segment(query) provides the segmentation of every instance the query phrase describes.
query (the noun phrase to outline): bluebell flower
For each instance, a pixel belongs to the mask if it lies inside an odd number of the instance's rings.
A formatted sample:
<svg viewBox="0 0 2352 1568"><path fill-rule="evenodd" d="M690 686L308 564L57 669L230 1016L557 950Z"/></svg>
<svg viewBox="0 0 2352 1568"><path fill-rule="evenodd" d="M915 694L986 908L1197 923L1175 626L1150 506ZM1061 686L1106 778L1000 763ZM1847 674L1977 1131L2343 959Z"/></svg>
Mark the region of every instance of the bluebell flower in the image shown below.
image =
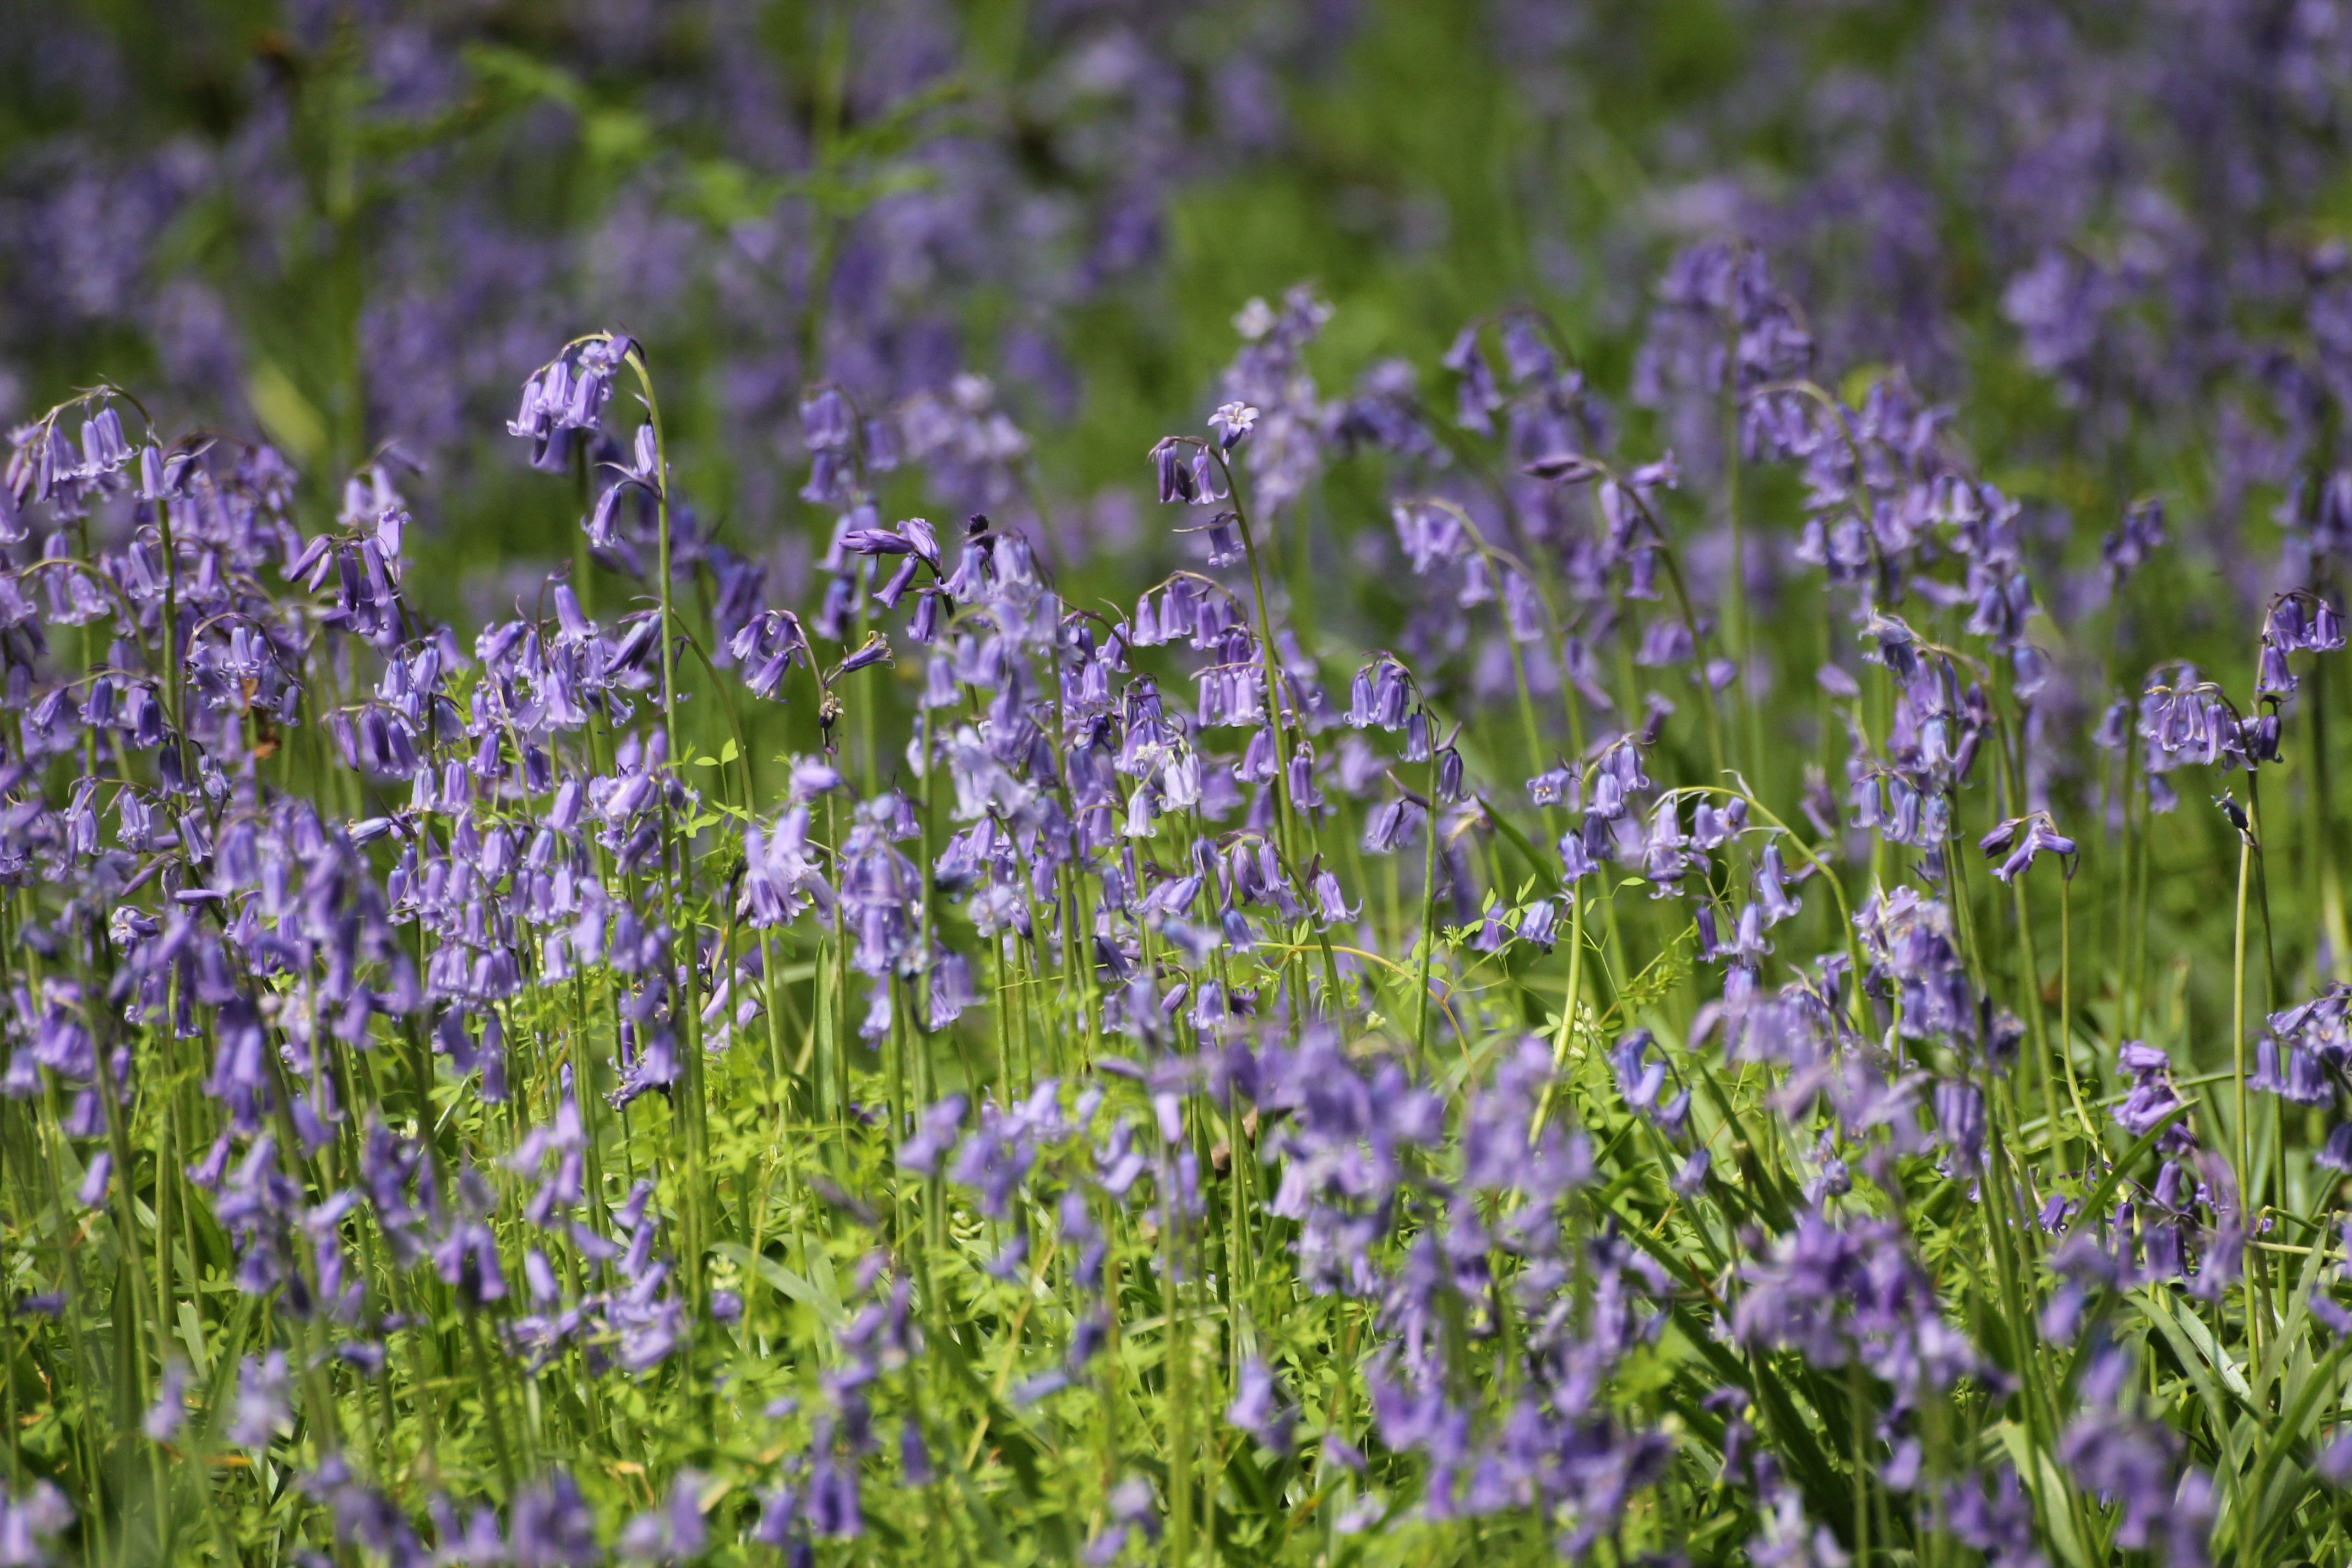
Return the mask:
<svg viewBox="0 0 2352 1568"><path fill-rule="evenodd" d="M1297 1414L1281 1398L1273 1373L1262 1359L1253 1356L1244 1360L1235 1384L1235 1394L1224 1415L1227 1422L1254 1437L1262 1447L1278 1451L1287 1449Z"/></svg>
<svg viewBox="0 0 2352 1568"><path fill-rule="evenodd" d="M2044 851L2064 859L2076 854L2076 841L2058 833L2046 813L2035 813L2026 817L2008 820L1998 825L1979 841L1979 847L1988 859L2006 856L1991 873L1997 879L2007 882L2027 868Z"/></svg>
<svg viewBox="0 0 2352 1568"><path fill-rule="evenodd" d="M1238 445L1255 426L1259 417L1259 410L1238 401L1223 404L1209 419L1209 426L1218 436L1221 448L1229 451Z"/></svg>
<svg viewBox="0 0 2352 1568"><path fill-rule="evenodd" d="M247 1448L265 1448L278 1436L290 1434L292 1427L289 1373L285 1352L274 1349L262 1356L247 1356L239 1364L236 1392L226 1435L230 1442Z"/></svg>
<svg viewBox="0 0 2352 1568"><path fill-rule="evenodd" d="M517 1568L591 1568L604 1556L596 1540L593 1515L569 1472L559 1468L520 1492L513 1502L509 1551Z"/></svg>
<svg viewBox="0 0 2352 1568"><path fill-rule="evenodd" d="M2131 1078L2131 1089L2112 1113L2118 1125L2134 1140L2145 1136L2184 1104L2171 1082L2169 1059L2161 1050L2138 1041L2126 1040L2118 1048L2118 1067ZM2159 1141L2159 1149L2168 1153L2180 1153L2195 1146L2186 1118L2174 1121Z"/></svg>

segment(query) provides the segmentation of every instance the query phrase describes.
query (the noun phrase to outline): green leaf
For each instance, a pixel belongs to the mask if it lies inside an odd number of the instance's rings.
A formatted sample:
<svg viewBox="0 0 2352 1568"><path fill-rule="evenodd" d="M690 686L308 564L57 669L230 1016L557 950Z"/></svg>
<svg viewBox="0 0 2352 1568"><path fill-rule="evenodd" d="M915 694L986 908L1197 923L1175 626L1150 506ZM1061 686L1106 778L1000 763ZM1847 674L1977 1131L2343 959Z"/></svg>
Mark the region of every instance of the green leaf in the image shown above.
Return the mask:
<svg viewBox="0 0 2352 1568"><path fill-rule="evenodd" d="M766 1280L781 1294L814 1310L829 1332L837 1331L847 1322L847 1315L827 1270L824 1288L764 1255L756 1255L739 1243L720 1242L712 1245L710 1252Z"/></svg>
<svg viewBox="0 0 2352 1568"><path fill-rule="evenodd" d="M785 181L758 174L734 161L721 158L696 159L687 166L679 195L681 204L713 228L725 229L765 218L790 190Z"/></svg>
<svg viewBox="0 0 2352 1568"><path fill-rule="evenodd" d="M2177 1107L2132 1144L2110 1168L2107 1173L2083 1204L2077 1214L2086 1220L2103 1215L2128 1171L2155 1146L2158 1140L2177 1121L2193 1108L2192 1100Z"/></svg>
<svg viewBox="0 0 2352 1568"><path fill-rule="evenodd" d="M2136 1290L2131 1298L2141 1309L2143 1317L2156 1328L2185 1371L2203 1405L2214 1446L2222 1450L2224 1461L2214 1468L2227 1492L2229 1512L2234 1516L2242 1510L2239 1467L2231 1457L2232 1424L2210 1365L2175 1316L2163 1286Z"/></svg>
<svg viewBox="0 0 2352 1568"><path fill-rule="evenodd" d="M2046 1450L2034 1448L2024 1427L2012 1420L1998 1423L1989 1434L2008 1454L2021 1479L2028 1479L2028 1489L2043 1500L2037 1512L2062 1560L2076 1568L2094 1568L2095 1561L2086 1543L2077 1534L2073 1512L2052 1500L2065 1498L2069 1485ZM2104 1552L2096 1562L2105 1563Z"/></svg>
<svg viewBox="0 0 2352 1568"><path fill-rule="evenodd" d="M201 1319L193 1301L183 1300L177 1303L176 1314L178 1333L187 1351L192 1366L200 1379L208 1379L210 1374L210 1362Z"/></svg>
<svg viewBox="0 0 2352 1568"><path fill-rule="evenodd" d="M633 110L613 108L598 108L582 115L581 132L583 148L595 161L616 167L633 166L649 160L658 149L657 136L649 121Z"/></svg>
<svg viewBox="0 0 2352 1568"><path fill-rule="evenodd" d="M312 467L327 459L331 438L325 418L283 368L271 359L256 358L246 377L247 399L273 443L300 466Z"/></svg>
<svg viewBox="0 0 2352 1568"><path fill-rule="evenodd" d="M521 50L497 45L478 43L467 46L461 52L467 66L485 87L514 98L547 100L577 108L585 97L576 79L562 68Z"/></svg>

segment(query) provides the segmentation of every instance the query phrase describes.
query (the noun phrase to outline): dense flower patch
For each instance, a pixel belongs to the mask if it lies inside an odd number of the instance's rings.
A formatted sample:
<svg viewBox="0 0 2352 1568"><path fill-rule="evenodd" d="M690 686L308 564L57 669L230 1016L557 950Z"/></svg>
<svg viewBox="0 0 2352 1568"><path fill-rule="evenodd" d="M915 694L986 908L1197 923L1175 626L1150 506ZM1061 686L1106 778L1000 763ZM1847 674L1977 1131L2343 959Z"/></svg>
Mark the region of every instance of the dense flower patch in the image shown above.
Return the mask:
<svg viewBox="0 0 2352 1568"><path fill-rule="evenodd" d="M873 493L908 417L820 386L806 397L807 499L838 516L814 604L772 605L761 569L697 530L668 464L650 352L617 333L574 341L530 378L510 428L539 468L583 476L594 583L637 589L598 619L562 574L529 614L461 637L409 604L402 471L387 458L351 477L333 521L306 527L294 475L268 447L151 431L127 392L98 389L18 431L6 480L8 1100L15 1556L257 1551L488 1564L825 1553L1419 1559L1448 1540L1608 1562L1666 1552L1788 1563L1966 1552L2000 1563L2256 1552L2327 1510L2343 1328L2327 1173L2345 1169L2343 985L2252 1029L2244 963L2291 700L2346 638L2333 604L2303 587L2272 600L2244 696L2168 663L2100 723L2127 846L2201 769L2237 847L2239 1053L2225 1093L2184 1096L2130 966L2097 998L2074 994L2070 884L2084 852L2030 776L2045 669L2019 513L1894 379L1853 406L1812 380L1800 319L1745 259L1719 389L1747 467L1795 473L1829 656L1814 675L1825 766L1771 755L1766 666L1693 593L1668 455L1622 468L1584 435L1584 383L1536 316L1466 327L1447 357L1461 408L1319 394L1301 357L1329 313L1309 292L1252 310L1208 434L1170 436L1149 454L1160 499L1203 563L1100 608L1067 602L1024 531L886 515ZM1409 588L1482 674L1450 694L1395 651L1336 667L1281 612L1309 602L1284 545L1318 468L1363 447L1386 453ZM2118 593L2164 531L2141 508L2107 552ZM762 743L795 711L813 748Z"/></svg>
<svg viewBox="0 0 2352 1568"><path fill-rule="evenodd" d="M1652 127L1605 90L1658 40L1502 0L1478 10L1548 148L1620 130L1651 174L1796 158L1613 216L1584 258L1674 257L1588 289L1530 195L1526 293L1397 358L1309 287L1245 303L1212 395L1084 505L1047 490L1088 423L1071 355L1156 266L1193 182L1263 170L1298 137L1276 79L1393 24L1268 4L1141 16L1052 6L966 37L920 6L820 16L790 93L759 90L756 7L593 16L513 47L456 15L304 15L266 46L283 92L221 142L127 159L60 138L0 184L0 350L49 361L133 322L162 388L97 384L10 432L0 520L0 1564L779 1563L2042 1564L2338 1562L2348 1541L2352 955L2341 884L2348 277L2334 216L2351 34L2327 5L2137 6L2108 30L1975 2L1871 31L1765 2L1720 8L1760 50L1731 91ZM510 493L577 518L555 555L508 563L497 611L454 621L441 520ZM615 184L595 221L521 211L484 145L543 155L558 119L580 144L555 186ZM593 263L648 291L644 316L564 343ZM26 80L115 80L45 20ZM237 331L160 279L176 255L246 310ZM1412 214L1357 191L1376 248L1407 251ZM999 316L997 382L968 368L960 333ZM642 46L641 105L603 73Z"/></svg>

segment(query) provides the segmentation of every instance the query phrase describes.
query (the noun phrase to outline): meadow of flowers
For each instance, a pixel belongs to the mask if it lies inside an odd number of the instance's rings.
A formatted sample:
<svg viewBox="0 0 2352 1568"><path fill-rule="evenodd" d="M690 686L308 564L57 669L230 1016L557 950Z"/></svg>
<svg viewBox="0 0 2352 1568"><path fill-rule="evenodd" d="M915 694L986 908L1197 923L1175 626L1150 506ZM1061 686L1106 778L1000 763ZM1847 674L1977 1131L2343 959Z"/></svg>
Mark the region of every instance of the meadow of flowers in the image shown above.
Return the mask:
<svg viewBox="0 0 2352 1568"><path fill-rule="evenodd" d="M425 10L307 7L257 51L278 92L211 150L42 129L0 190L0 377L18 408L0 482L0 1565L720 1563L2189 1565L2352 1560L2352 943L2342 889L2352 502L2352 222L2342 218L2352 24L2329 6L2163 3L2101 30L2029 7L1956 4L1885 37L1810 6L1661 7L1738 31L1748 55L1696 66L1608 7L1473 6L1486 64L1451 89L1521 105L1520 221L1447 237L1444 254L1508 253L1505 282L1411 260L1412 204L1383 208L1381 272L1240 293L1166 363L1215 364L1195 384L1113 365L1175 283L1166 232L1245 206L1319 144L1305 95L1354 92L1403 21L1280 6L834 11L782 92L744 63L761 8L707 5L698 57L625 6L566 37ZM513 166L574 134L617 195L534 228L507 203ZM35 78L102 105L144 67L52 19L26 23ZM1570 152L1610 123L1661 196L1646 207Z"/></svg>

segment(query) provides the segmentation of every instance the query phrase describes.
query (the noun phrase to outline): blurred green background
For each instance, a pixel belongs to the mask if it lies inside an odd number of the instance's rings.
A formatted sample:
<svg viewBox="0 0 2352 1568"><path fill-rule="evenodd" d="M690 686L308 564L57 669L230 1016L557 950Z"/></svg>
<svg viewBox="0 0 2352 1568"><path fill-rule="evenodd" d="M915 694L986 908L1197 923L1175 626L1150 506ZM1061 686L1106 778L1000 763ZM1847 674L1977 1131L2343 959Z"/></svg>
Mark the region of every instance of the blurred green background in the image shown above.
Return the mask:
<svg viewBox="0 0 2352 1568"><path fill-rule="evenodd" d="M415 491L445 612L486 611L522 567L569 554L572 497L526 474L494 426L520 378L572 332L618 323L653 345L697 503L755 545L794 531L793 394L817 374L857 374L858 353L828 353L827 335L929 333L928 377L908 353L875 380L887 396L964 365L991 374L1033 447L1036 491L1050 514L1139 484L1144 447L1205 409L1242 301L1307 281L1338 307L1313 361L1327 389L1342 388L1377 359L1402 355L1434 386L1434 359L1466 319L1516 303L1552 312L1603 390L1623 393L1654 277L1674 247L1822 173L1810 89L1859 71L1896 77L1933 39L1935 8L1380 0L1190 5L707 4L293 5L204 0L143 4L11 1L0 87L0 157L10 218L0 391L17 417L102 374L152 396L165 424L200 420L267 433L321 485L388 438L431 466ZM1986 324L1998 288L1963 253L1927 268L1948 321ZM926 262L877 287L913 300L841 310L842 273L904 247ZM2002 374L2004 344L1943 345L1913 374ZM925 225L962 227L965 254ZM949 208L911 226L905 207Z"/></svg>

